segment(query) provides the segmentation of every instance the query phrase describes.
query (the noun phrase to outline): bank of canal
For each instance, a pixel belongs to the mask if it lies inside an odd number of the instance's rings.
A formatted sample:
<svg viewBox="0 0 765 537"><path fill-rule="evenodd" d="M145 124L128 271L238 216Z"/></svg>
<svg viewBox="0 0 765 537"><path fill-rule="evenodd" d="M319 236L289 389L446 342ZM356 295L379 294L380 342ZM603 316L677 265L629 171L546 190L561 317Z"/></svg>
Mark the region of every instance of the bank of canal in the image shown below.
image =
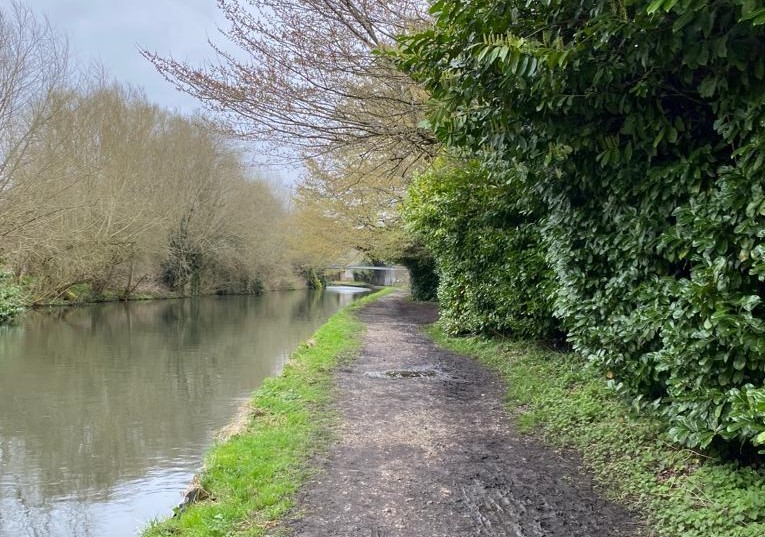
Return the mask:
<svg viewBox="0 0 765 537"><path fill-rule="evenodd" d="M144 537L176 535L205 537L215 535L261 535L286 515L293 506L294 495L313 470L308 465L309 459L327 447L335 414L327 411L332 398L333 374L336 367L353 359L361 345L364 326L354 311L394 290L389 287L364 298L332 316L309 340L296 351L280 375L266 380L250 401L248 413L238 434L217 445L207 453L199 491L205 501L193 504L173 518L151 525Z"/></svg>
<svg viewBox="0 0 765 537"><path fill-rule="evenodd" d="M340 308L359 295L343 289L322 293L307 291L272 292L257 297L243 296L105 304L28 313L19 325L0 327L0 535L27 536L134 536L151 518L169 515L212 441L213 434L230 420L239 405L262 380L279 372L292 351Z"/></svg>
<svg viewBox="0 0 765 537"><path fill-rule="evenodd" d="M436 305L412 302L400 293L379 299L352 316L346 309L323 327L311 343L301 348L284 374L267 382L254 399L244 433L210 452L202 485L214 496L192 507L179 518L152 528L147 537L195 536L356 537L361 535L409 537L494 537L514 535L533 537L634 537L639 535L755 537L763 535L763 471L666 444L650 416L635 417L582 359L524 342L475 338L448 338L432 327L428 332L457 353L438 346L421 330L436 319ZM361 345L349 361L336 368L338 354Z"/></svg>
<svg viewBox="0 0 765 537"><path fill-rule="evenodd" d="M337 314L317 332L311 344L302 346L281 376L267 380L254 397L244 432L210 451L201 483L207 497L175 518L150 528L145 537L259 536L346 537L395 535L401 537L470 537L516 535L539 537L599 536L624 537L637 535L637 525L625 510L601 498L593 488L588 475L558 452L517 434L502 403L504 387L495 376L472 359L440 349L420 329L437 318L435 304L414 303L399 293L375 301L356 314L352 310L378 297L370 296Z"/></svg>

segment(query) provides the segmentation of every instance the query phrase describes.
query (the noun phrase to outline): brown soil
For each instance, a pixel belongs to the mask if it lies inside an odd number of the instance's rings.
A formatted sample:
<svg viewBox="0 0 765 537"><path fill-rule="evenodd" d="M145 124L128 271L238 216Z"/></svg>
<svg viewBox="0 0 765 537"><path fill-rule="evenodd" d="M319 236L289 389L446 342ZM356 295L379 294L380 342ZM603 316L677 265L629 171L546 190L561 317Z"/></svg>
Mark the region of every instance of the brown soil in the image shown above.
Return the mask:
<svg viewBox="0 0 765 537"><path fill-rule="evenodd" d="M374 302L359 314L368 327L362 353L352 366L337 373L337 408L342 420L328 459L318 462L323 469L300 495L295 515L288 525L295 535L321 537L344 536L452 537L483 536L534 537L619 536L638 535L638 525L625 510L602 499L575 460L516 432L502 404L504 388L494 375L472 360L441 349L420 332L421 326L436 320L435 306L411 302L398 293Z"/></svg>

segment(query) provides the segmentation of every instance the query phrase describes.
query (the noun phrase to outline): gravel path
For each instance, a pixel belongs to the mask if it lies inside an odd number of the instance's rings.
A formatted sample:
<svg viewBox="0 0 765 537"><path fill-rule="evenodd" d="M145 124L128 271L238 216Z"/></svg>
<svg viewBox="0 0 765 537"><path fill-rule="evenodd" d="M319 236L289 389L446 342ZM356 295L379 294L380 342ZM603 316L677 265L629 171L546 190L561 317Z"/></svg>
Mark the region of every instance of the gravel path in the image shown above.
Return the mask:
<svg viewBox="0 0 765 537"><path fill-rule="evenodd" d="M348 368L337 373L337 404L342 421L329 457L318 463L325 468L301 493L295 515L287 525L294 535L305 537L415 537L445 537L492 536L529 537L636 536L638 527L625 510L602 499L593 489L590 478L580 470L576 462L515 432L502 403L504 388L494 375L472 360L437 348L420 330L421 325L435 321L437 311L432 304L413 303L397 292L370 305L359 314L368 327L361 356Z"/></svg>

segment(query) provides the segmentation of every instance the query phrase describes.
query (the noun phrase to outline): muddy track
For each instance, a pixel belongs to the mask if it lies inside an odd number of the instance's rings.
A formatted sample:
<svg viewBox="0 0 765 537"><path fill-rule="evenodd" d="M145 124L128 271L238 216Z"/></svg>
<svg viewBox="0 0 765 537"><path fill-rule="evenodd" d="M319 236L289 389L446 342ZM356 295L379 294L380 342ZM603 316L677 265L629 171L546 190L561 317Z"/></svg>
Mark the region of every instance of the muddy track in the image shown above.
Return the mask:
<svg viewBox="0 0 765 537"><path fill-rule="evenodd" d="M341 417L337 440L326 460L317 462L323 470L304 488L292 519L280 529L302 537L440 537L497 536L522 537L637 536L638 525L625 510L602 499L593 488L589 477L581 471L576 462L515 432L502 403L504 389L499 380L474 361L437 348L419 329L436 318L435 306L410 302L398 293L379 300L362 311L360 317L368 326L361 355L350 367L337 372L337 409Z"/></svg>

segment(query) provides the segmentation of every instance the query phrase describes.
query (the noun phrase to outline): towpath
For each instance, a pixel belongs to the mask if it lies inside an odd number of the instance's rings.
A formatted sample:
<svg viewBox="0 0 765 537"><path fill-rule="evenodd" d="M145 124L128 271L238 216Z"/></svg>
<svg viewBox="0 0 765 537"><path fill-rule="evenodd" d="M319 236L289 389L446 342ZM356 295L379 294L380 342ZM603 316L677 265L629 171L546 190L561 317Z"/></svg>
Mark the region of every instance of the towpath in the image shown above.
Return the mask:
<svg viewBox="0 0 765 537"><path fill-rule="evenodd" d="M337 439L326 459L318 462L323 468L303 490L292 520L287 523L292 534L302 537L474 537L482 536L533 537L593 537L638 535L638 526L626 511L601 498L577 462L516 432L502 404L504 389L498 378L474 361L439 348L420 332L423 325L434 321L437 313L434 305L411 302L398 292L371 304L359 314L368 327L360 357L349 367L337 373L337 410L341 416Z"/></svg>

